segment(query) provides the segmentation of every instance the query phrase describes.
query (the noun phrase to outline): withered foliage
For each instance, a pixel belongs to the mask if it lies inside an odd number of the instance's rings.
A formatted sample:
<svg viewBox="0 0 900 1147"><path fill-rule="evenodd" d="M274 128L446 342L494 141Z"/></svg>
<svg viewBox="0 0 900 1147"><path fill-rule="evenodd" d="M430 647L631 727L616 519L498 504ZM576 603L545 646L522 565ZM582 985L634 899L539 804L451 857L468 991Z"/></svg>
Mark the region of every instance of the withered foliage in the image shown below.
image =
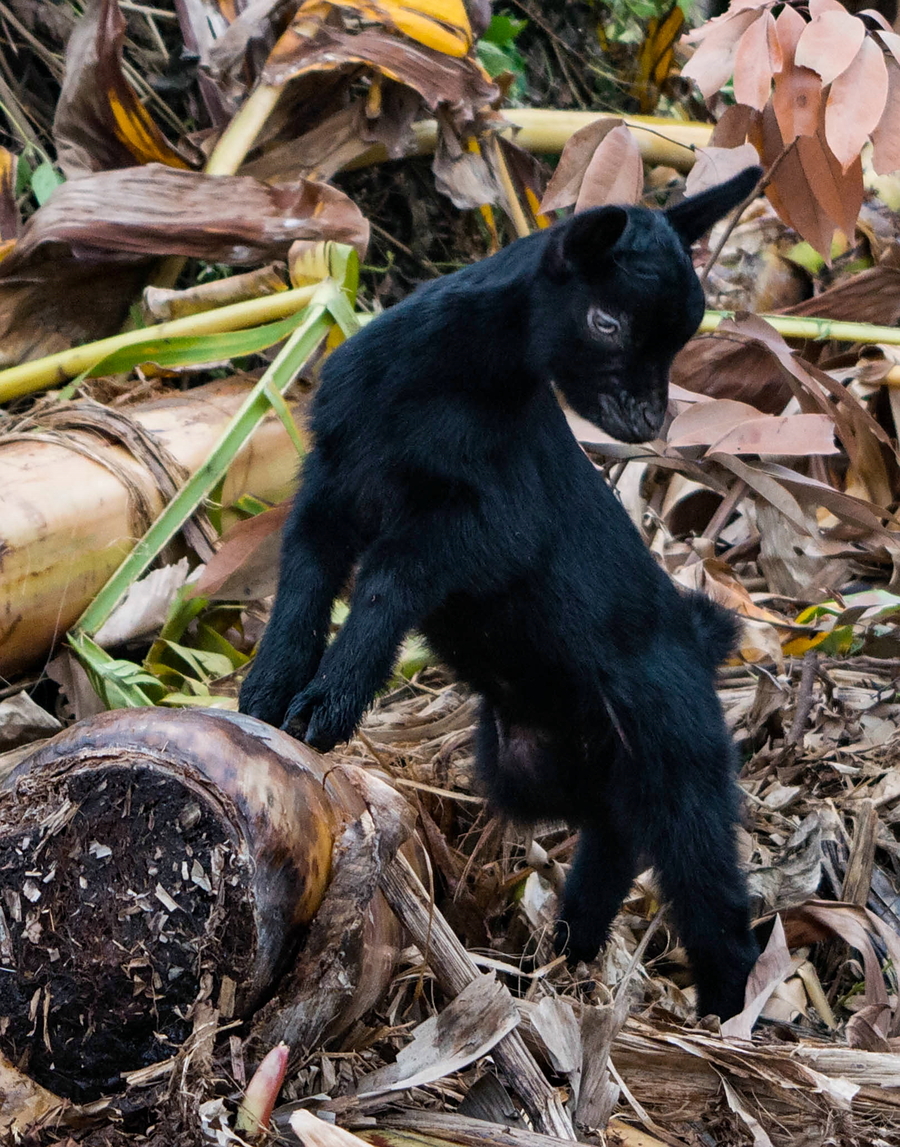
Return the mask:
<svg viewBox="0 0 900 1147"><path fill-rule="evenodd" d="M724 1026L694 1021L692 981L649 871L638 878L599 962L568 970L551 950L556 901L574 840L560 825L541 825L527 841L492 817L473 782L475 701L414 646L355 740L325 761L282 745L290 766L272 764L273 745L207 713L104 716L43 747L0 824L0 1048L0 1123L11 1141L99 1145L233 1143L234 1111L262 1054L284 1036L293 1047L274 1127L288 1142L347 1147L346 1127L373 1143L556 1147L569 1140L631 1144L900 1144L900 702L900 454L900 358L893 343L816 342L780 334L752 311L896 326L900 312L898 216L864 192L864 148L879 175L900 166L900 39L877 13L852 14L832 0L799 5L741 0L696 31L685 75L709 98L719 122L680 193L697 191L761 157L767 194L699 251L710 304L740 313L687 345L674 366L670 416L658 441L625 447L572 417L571 426L673 578L730 606L744 619L739 654L722 672L721 697L741 753L746 818L740 838L765 951L750 981L746 1011ZM489 6L460 0L194 0L172 7L162 40L153 10L122 10L114 0L89 0L62 56L45 49L40 61L63 93L52 109L37 80L34 119L51 136L66 181L22 223L13 152L0 150L0 353L6 366L117 330L160 255L242 267L298 257L294 241L327 238L366 248L366 210L329 182L339 170L377 154L396 159L423 148L424 120L433 120L435 184L459 207L477 207L483 250L505 238L489 203L543 226L552 212L673 192L672 169L648 171L623 120L605 115L573 135L549 184L521 153L495 142L499 94L474 55ZM144 655L166 684L202 670L224 704L266 618L282 509L239 524L201 574L197 610L173 638L186 568L207 553L190 533L187 559L138 584L102 640ZM74 575L72 533L61 527L65 587L53 586L53 623L16 646L14 666L65 724L100 707L90 684L67 653L41 676ZM27 451L32 474L59 444L48 398L0 441L4 498L33 518L14 460ZM0 746L4 773L59 724L14 681L0 693ZM643 102L668 89L681 15L661 14L636 55ZM201 60L181 122L145 81L162 47ZM60 46L71 25L66 9L13 0L7 5L28 34ZM415 813L420 876L391 856L405 814L379 778L387 776ZM120 404L166 384L144 376L87 383L80 396ZM525 5L571 70L565 4ZM226 162L217 144L265 93L278 95ZM35 574L34 554L0 548L0 593ZM198 296L171 291L152 303L190 310ZM388 234L419 274L439 269ZM79 554L115 550L81 529ZM811 272L798 237L832 262ZM402 194L401 176L387 176L380 203ZM124 444L106 428L97 458ZM735 103L725 109L717 92L733 76ZM638 646L642 618L618 619ZM167 60L165 80L178 90L181 64ZM64 417L85 421L93 408L80 401ZM280 768L295 805L269 782ZM134 478L121 504L141 508ZM388 899L408 932L399 942Z"/></svg>

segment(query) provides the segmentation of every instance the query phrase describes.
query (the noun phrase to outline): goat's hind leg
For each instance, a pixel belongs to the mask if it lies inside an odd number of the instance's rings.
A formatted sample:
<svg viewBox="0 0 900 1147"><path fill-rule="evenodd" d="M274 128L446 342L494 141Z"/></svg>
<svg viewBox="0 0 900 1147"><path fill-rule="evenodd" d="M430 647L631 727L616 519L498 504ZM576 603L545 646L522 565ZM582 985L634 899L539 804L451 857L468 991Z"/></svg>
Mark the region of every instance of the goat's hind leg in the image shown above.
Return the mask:
<svg viewBox="0 0 900 1147"><path fill-rule="evenodd" d="M664 895L671 905L677 930L688 955L697 987L699 1016L714 1014L725 1020L743 1010L746 981L760 951L750 928L746 884L738 863L735 833L736 811L727 791L708 796L707 808L697 809L698 793L683 799L680 810L674 800L668 812L671 831L655 831L653 844L655 865ZM722 776L723 788L733 786L731 778Z"/></svg>
<svg viewBox="0 0 900 1147"><path fill-rule="evenodd" d="M711 671L700 658L677 651L668 657L658 652L637 683L624 681L627 690L612 698L627 741L631 775L639 787L635 803L646 825L644 846L654 865L665 897L671 904L678 932L687 951L698 990L698 1014L714 1013L725 1019L742 1010L746 980L759 951L750 926L746 880L738 860L736 835L739 805L734 748L715 692ZM613 679L610 691L622 688L621 676Z"/></svg>
<svg viewBox="0 0 900 1147"><path fill-rule="evenodd" d="M616 825L611 817L599 815L582 828L575 855L566 883L556 940L557 951L566 952L571 963L594 960L608 940L611 926L631 886L639 866L637 849L629 826Z"/></svg>

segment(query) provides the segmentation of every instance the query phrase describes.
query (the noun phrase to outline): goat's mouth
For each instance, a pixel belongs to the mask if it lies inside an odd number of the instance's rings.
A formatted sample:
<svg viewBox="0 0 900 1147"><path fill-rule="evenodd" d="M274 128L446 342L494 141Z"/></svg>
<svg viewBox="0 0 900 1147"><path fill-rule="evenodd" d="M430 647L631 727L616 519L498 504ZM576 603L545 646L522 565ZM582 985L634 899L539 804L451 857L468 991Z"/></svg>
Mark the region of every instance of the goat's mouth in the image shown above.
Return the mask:
<svg viewBox="0 0 900 1147"><path fill-rule="evenodd" d="M615 398L609 395L598 395L595 416L590 419L604 431L620 441L631 444L645 442L658 436L666 416L667 400L665 395L660 398L638 399L628 395Z"/></svg>

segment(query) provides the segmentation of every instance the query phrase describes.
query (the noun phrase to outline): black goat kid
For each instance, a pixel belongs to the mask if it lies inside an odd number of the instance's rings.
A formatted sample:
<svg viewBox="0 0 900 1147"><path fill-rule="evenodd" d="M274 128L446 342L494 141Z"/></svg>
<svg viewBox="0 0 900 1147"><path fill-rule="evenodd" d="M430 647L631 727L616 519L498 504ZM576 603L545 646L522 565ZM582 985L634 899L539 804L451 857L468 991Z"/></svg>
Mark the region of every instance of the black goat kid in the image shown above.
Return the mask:
<svg viewBox="0 0 900 1147"><path fill-rule="evenodd" d="M688 246L750 192L760 172L753 168L662 213L636 207L594 208L516 242L489 259L424 286L340 347L325 364L311 419L315 442L284 537L279 589L271 620L241 695L241 708L325 750L349 738L391 669L401 639L416 627L445 662L483 697L477 751L481 777L495 806L518 820L564 819L582 830L561 913L561 942L573 958L594 958L640 864L652 860L688 952L699 989L699 1011L728 1017L742 1008L745 978L757 954L734 837L737 809L734 756L714 688L715 667L732 648L736 632L729 614L700 595L679 592L652 559L620 504L574 440L552 391L554 382L576 412L620 439L636 443L657 434L665 416L670 360L696 330L704 305ZM358 562L350 612L337 638L325 649L332 603Z"/></svg>

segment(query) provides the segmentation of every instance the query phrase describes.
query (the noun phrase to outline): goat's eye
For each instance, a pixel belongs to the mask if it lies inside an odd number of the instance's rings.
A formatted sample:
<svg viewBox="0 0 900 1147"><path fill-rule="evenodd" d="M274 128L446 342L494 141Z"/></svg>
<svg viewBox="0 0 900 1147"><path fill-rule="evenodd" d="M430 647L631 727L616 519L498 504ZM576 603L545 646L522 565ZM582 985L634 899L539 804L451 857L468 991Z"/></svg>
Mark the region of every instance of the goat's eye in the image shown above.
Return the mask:
<svg viewBox="0 0 900 1147"><path fill-rule="evenodd" d="M587 322L589 330L593 335L601 337L609 337L615 335L620 329L619 321L598 307L590 307L587 314Z"/></svg>

